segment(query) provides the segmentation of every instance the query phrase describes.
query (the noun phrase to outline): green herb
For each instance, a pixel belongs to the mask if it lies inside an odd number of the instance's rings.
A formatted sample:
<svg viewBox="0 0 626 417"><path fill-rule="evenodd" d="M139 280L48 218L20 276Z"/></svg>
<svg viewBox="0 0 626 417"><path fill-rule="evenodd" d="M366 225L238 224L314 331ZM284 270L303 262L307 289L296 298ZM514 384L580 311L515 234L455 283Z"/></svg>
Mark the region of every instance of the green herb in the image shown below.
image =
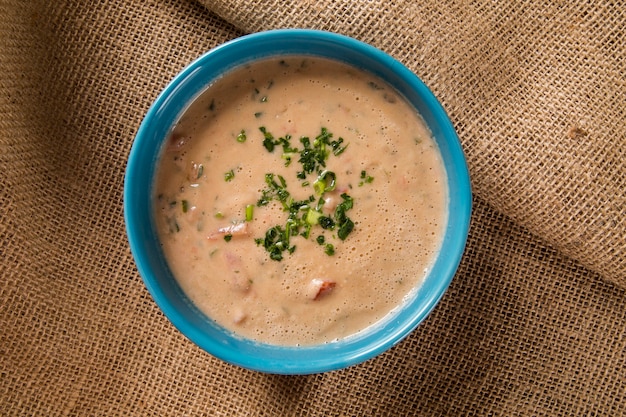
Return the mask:
<svg viewBox="0 0 626 417"><path fill-rule="evenodd" d="M342 193L341 196L343 200L343 202L338 205L336 210L342 214L349 210L353 208L353 204L354 204L352 197L345 193Z"/></svg>
<svg viewBox="0 0 626 417"><path fill-rule="evenodd" d="M319 224L320 220L322 216L321 212L315 210L309 209L305 217L305 222L310 225L314 225Z"/></svg>
<svg viewBox="0 0 626 417"><path fill-rule="evenodd" d="M300 157L298 162L302 164L304 175L314 172L319 167L325 167L325 163L327 156L323 142L317 142L317 146L312 146L309 137L301 137L300 141L305 148L300 153Z"/></svg>
<svg viewBox="0 0 626 417"><path fill-rule="evenodd" d="M347 211L353 208L353 200L350 196L345 193L341 194L343 202L338 205L335 211L334 216L338 227L337 234L341 240L345 240L354 228L354 223L346 214Z"/></svg>
<svg viewBox="0 0 626 417"><path fill-rule="evenodd" d="M237 142L242 143L243 143L247 140L247 136L246 135L245 130L242 129L239 134L238 134L236 138Z"/></svg>
<svg viewBox="0 0 626 417"><path fill-rule="evenodd" d="M258 118L262 116L263 114L263 112L255 112L254 114L255 118Z"/></svg>
<svg viewBox="0 0 626 417"><path fill-rule="evenodd" d="M189 209L189 205L187 200L183 200L181 201L182 211L183 213L187 213L188 209Z"/></svg>
<svg viewBox="0 0 626 417"><path fill-rule="evenodd" d="M335 221L331 218L327 216L320 216L318 220L319 225L324 229L330 229L332 230L335 226Z"/></svg>
<svg viewBox="0 0 626 417"><path fill-rule="evenodd" d="M320 195L334 190L336 186L336 174L331 171L323 170L318 176L318 177L313 184L314 189L316 194Z"/></svg>
<svg viewBox="0 0 626 417"><path fill-rule="evenodd" d="M336 140L331 140L333 136L327 129L323 127L312 143L308 137L301 137L300 140L304 147L300 153L300 157L299 161L302 165L304 175L309 174L315 171L321 171L325 166L330 152L337 156L344 152L348 145L342 147L343 137Z"/></svg>
<svg viewBox="0 0 626 417"><path fill-rule="evenodd" d="M273 135L267 131L265 127L264 128L263 126L258 129L263 133L264 136L263 145L269 152L273 152L276 143L275 143Z"/></svg>
<svg viewBox="0 0 626 417"><path fill-rule="evenodd" d="M233 180L235 176L234 170L231 169L231 170L227 172L224 174L224 178L226 182L229 182Z"/></svg>
<svg viewBox="0 0 626 417"><path fill-rule="evenodd" d="M340 225L337 232L338 237L342 240L345 240L349 234L353 231L354 227L354 224L352 220L348 218L346 218Z"/></svg>
<svg viewBox="0 0 626 417"><path fill-rule="evenodd" d="M231 241L233 236L231 235L233 234L226 234L225 236L224 234L224 239L226 242L230 242Z"/></svg>
<svg viewBox="0 0 626 417"><path fill-rule="evenodd" d="M290 193L286 190L286 181L283 176L278 175L277 177L280 182L280 184L277 183L272 173L265 174L265 181L268 187L262 191L262 196L257 202L257 206L264 206L268 204L272 199L276 199L285 205L290 197Z"/></svg>
<svg viewBox="0 0 626 417"><path fill-rule="evenodd" d="M200 179L202 177L204 170L204 168L203 164L198 164L197 167L197 174L196 179Z"/></svg>
<svg viewBox="0 0 626 417"><path fill-rule="evenodd" d="M254 205L249 204L246 206L245 213L245 217L246 221L251 221L253 220L254 206Z"/></svg>
<svg viewBox="0 0 626 417"><path fill-rule="evenodd" d="M333 150L333 155L337 156L341 154L346 150L347 146L341 146L344 140L340 137L338 140L330 142L330 145Z"/></svg>
<svg viewBox="0 0 626 417"><path fill-rule="evenodd" d="M316 204L315 208L317 211L321 211L322 209L322 208L326 202L323 196L320 196Z"/></svg>
<svg viewBox="0 0 626 417"><path fill-rule="evenodd" d="M270 152L273 152L276 146L281 145L284 153L280 156L286 160L286 166L288 166L291 162L292 157L300 151L291 145L291 135L288 134L283 137L280 137L277 139L269 132L263 126L258 129L264 134L263 146Z"/></svg>
<svg viewBox="0 0 626 417"><path fill-rule="evenodd" d="M361 181L359 182L359 186L362 186L367 183L372 183L374 179L373 177L368 175L365 170L362 170L360 174L360 177Z"/></svg>
<svg viewBox="0 0 626 417"><path fill-rule="evenodd" d="M280 156L285 160L285 165L286 167L290 165L292 161L292 159L295 154L296 153L290 152L286 153L284 153Z"/></svg>
<svg viewBox="0 0 626 417"><path fill-rule="evenodd" d="M222 212L219 211L215 213L214 217L218 219L222 219L224 216Z"/></svg>
<svg viewBox="0 0 626 417"><path fill-rule="evenodd" d="M255 242L259 245L263 245L269 254L270 259L278 261L282 260L284 251L291 253L295 250L295 246L290 246L289 243L291 235L289 230L285 229L280 226L274 226L267 231L264 238L255 239Z"/></svg>
<svg viewBox="0 0 626 417"><path fill-rule="evenodd" d="M292 238L299 235L309 240L312 228L319 226L322 230L336 230L339 238L344 241L354 228L354 223L346 214L353 206L353 199L346 193L341 194L342 201L335 209L333 215L324 215L322 210L326 202L324 194L335 190L337 183L337 177L335 173L326 169L326 162L331 154L337 156L344 152L346 148L343 138L333 139L333 135L324 127L313 140L305 136L298 138L302 148L297 148L291 144L291 135L277 138L262 125L259 129L263 135L263 145L268 152L274 152L277 146L281 146L283 151L281 157L285 162L285 166L290 165L297 157L302 169L295 174L302 186L312 186L314 193L304 200L295 201L287 187L287 182L284 177L270 173L265 174L266 187L261 191L261 196L255 205L259 207L266 206L272 201L278 201L288 215L284 225L276 225L267 230L264 237L255 239L256 243L264 247L272 260L283 260L285 250L292 254L296 247L290 243ZM324 246L324 252L330 256L336 252L333 244L326 243L324 235L319 235L316 239L317 243ZM316 174L316 179L312 182L307 179L308 174ZM248 216L248 206L246 210L246 220L253 218L251 212Z"/></svg>

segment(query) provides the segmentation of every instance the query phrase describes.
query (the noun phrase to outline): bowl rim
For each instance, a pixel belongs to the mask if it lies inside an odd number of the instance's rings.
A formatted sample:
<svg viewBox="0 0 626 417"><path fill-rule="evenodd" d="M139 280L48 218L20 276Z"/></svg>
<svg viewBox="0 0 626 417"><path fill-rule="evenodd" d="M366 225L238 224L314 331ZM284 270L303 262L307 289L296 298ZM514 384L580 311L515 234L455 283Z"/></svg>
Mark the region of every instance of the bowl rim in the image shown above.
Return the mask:
<svg viewBox="0 0 626 417"><path fill-rule="evenodd" d="M128 241L139 273L151 296L171 323L186 337L208 353L228 363L252 370L277 374L310 374L336 370L361 363L386 351L408 336L431 312L445 293L455 274L464 252L469 230L472 202L471 188L467 164L459 139L449 118L439 101L418 76L394 58L374 46L341 34L311 29L277 29L246 35L226 42L201 55L176 75L157 97L147 112L138 130L129 155L124 181L123 208ZM448 178L449 208L447 225L442 249L432 269L410 300L364 333L321 345L300 347L269 345L242 338L216 325L195 307L177 285L169 282L172 278L170 272L155 273L161 268L169 269L163 259L158 259L156 238L151 211L151 190L154 167L164 136L158 133L170 128L191 101L222 73L238 66L258 59L279 56L284 54L317 56L341 61L373 73L395 87L424 117L444 156ZM428 279L436 271L437 279ZM146 203L151 213L146 215Z"/></svg>

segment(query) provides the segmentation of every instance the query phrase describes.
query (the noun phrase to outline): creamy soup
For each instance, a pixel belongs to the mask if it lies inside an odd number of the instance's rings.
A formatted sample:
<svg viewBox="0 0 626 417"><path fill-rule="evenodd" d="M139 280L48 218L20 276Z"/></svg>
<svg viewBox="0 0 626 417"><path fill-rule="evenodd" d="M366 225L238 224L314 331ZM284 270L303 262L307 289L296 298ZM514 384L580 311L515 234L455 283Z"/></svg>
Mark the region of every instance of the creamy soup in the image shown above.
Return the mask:
<svg viewBox="0 0 626 417"><path fill-rule="evenodd" d="M214 83L187 109L174 127L162 153L155 184L155 210L158 233L166 259L181 287L196 306L214 321L241 336L272 344L301 345L329 342L355 334L382 319L419 287L440 248L447 217L447 193L445 172L439 151L425 124L408 103L382 80L337 62L309 57L292 57L288 59L269 59L236 69Z"/></svg>

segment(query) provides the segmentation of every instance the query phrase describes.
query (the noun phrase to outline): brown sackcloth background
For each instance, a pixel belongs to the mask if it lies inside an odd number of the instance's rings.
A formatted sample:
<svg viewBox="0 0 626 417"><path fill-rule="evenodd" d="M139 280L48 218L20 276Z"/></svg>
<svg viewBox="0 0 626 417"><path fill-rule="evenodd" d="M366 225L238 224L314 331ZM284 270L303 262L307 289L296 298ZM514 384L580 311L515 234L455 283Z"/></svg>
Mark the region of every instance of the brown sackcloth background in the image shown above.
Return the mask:
<svg viewBox="0 0 626 417"><path fill-rule="evenodd" d="M176 0L0 1L0 416L450 416L473 415L532 416L626 416L626 6L622 2L389 0L329 1ZM220 362L185 339L160 313L136 271L125 236L122 197L125 163L136 131L152 100L173 76L202 52L244 33L279 27L308 27L337 31L371 43L404 62L428 84L452 117L467 155L475 193L473 220L467 250L451 287L430 317L402 343L380 357L346 370L311 376L275 376L246 371Z"/></svg>

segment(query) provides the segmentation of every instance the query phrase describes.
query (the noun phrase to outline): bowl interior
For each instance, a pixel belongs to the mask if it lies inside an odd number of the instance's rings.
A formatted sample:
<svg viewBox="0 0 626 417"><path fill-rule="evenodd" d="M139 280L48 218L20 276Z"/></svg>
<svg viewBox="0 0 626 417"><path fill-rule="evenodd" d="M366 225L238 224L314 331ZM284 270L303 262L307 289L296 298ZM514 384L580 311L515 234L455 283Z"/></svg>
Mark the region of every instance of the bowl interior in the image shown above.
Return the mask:
<svg viewBox="0 0 626 417"><path fill-rule="evenodd" d="M351 38L327 32L294 29L263 32L236 39L206 53L178 74L159 96L148 112L133 143L127 167L124 194L124 212L129 243L139 271L151 295L167 317L184 335L211 354L227 362L257 371L290 374L305 374L334 370L362 362L392 347L409 334L431 311L445 292L458 266L465 246L471 211L471 195L468 171L459 140L447 115L435 97L416 75L394 59L375 48ZM211 321L193 305L174 279L163 256L152 219L152 195L153 179L162 144L174 124L186 108L212 81L223 73L253 60L280 55L312 55L337 60L370 72L385 80L407 99L422 116L432 133L442 155L448 179L449 211L441 252L423 284L408 301L379 323L356 335L340 341L317 346L291 347L268 345L241 338Z"/></svg>

